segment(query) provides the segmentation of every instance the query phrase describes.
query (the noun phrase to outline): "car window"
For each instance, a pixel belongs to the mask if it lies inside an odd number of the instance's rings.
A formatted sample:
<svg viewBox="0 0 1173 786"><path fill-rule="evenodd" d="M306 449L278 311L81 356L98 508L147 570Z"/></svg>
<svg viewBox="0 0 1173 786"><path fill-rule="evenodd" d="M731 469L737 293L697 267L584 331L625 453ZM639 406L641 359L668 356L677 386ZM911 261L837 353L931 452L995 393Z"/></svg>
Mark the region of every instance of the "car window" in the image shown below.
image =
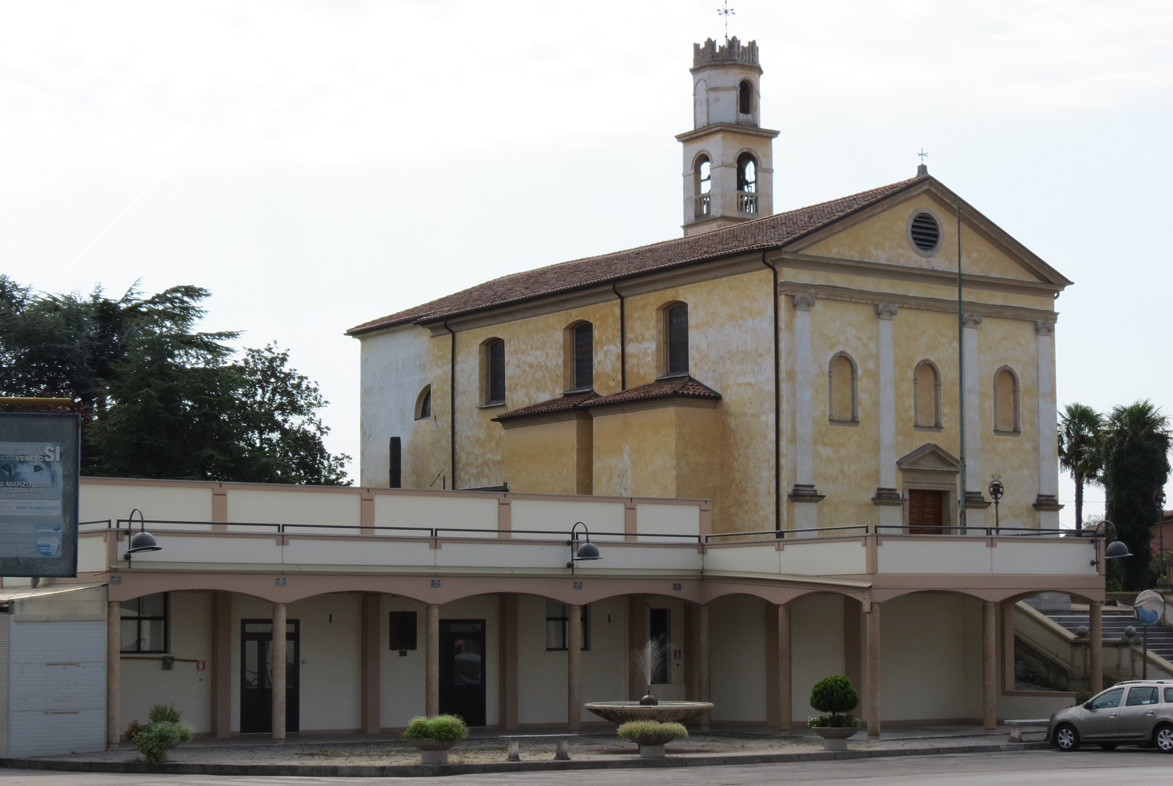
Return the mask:
<svg viewBox="0 0 1173 786"><path fill-rule="evenodd" d="M1139 686L1130 688L1125 706L1140 706L1154 704L1158 702L1157 692L1157 688L1153 686Z"/></svg>
<svg viewBox="0 0 1173 786"><path fill-rule="evenodd" d="M1103 693L1091 700L1091 705L1092 709L1106 709L1119 707L1122 698L1124 694L1124 688L1114 688Z"/></svg>
<svg viewBox="0 0 1173 786"><path fill-rule="evenodd" d="M1173 687L1167 687L1163 689L1164 701L1167 703L1173 703Z"/></svg>

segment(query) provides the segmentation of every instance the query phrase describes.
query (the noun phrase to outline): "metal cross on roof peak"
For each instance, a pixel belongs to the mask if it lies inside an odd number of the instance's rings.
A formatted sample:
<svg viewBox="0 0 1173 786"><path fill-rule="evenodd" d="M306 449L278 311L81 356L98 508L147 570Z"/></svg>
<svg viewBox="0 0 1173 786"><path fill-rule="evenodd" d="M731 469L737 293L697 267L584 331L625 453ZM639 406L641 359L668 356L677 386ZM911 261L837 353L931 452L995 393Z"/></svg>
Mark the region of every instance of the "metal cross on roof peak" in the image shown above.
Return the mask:
<svg viewBox="0 0 1173 786"><path fill-rule="evenodd" d="M923 150L923 146L918 154L916 154L919 158L922 165L924 164L924 160L929 154Z"/></svg>
<svg viewBox="0 0 1173 786"><path fill-rule="evenodd" d="M724 8L720 8L716 9L718 14L724 17L725 36L725 40L728 44L729 39L728 28L729 17L735 14L735 10L728 7L728 0L724 0Z"/></svg>

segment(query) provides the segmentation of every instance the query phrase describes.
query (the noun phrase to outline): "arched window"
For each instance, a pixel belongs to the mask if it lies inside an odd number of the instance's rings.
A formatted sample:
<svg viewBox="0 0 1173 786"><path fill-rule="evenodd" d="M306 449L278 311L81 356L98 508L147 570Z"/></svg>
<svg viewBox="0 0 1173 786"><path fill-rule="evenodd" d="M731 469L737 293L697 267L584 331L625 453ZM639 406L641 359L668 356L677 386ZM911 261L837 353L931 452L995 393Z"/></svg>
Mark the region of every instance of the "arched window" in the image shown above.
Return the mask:
<svg viewBox="0 0 1173 786"><path fill-rule="evenodd" d="M845 422L854 423L858 422L858 382L857 367L853 359L847 353L841 352L833 356L828 368L829 384L829 419L834 422Z"/></svg>
<svg viewBox="0 0 1173 786"><path fill-rule="evenodd" d="M505 345L503 339L494 338L483 341L481 362L482 368L482 403L486 405L497 404L504 404L506 395L505 378Z"/></svg>
<svg viewBox="0 0 1173 786"><path fill-rule="evenodd" d="M757 165L756 160L752 154L745 152L740 155L737 160L737 189L738 209L741 214L757 214L756 169Z"/></svg>
<svg viewBox="0 0 1173 786"><path fill-rule="evenodd" d="M695 186L696 199L695 214L698 217L706 216L711 214L711 162L707 156L702 155L697 160L695 170L696 181Z"/></svg>
<svg viewBox="0 0 1173 786"><path fill-rule="evenodd" d="M567 390L574 391L590 390L593 386L593 325L588 322L580 322L567 327L565 347L566 348Z"/></svg>
<svg viewBox="0 0 1173 786"><path fill-rule="evenodd" d="M914 378L914 422L916 426L937 428L941 427L941 392L940 375L936 366L930 360L923 360L915 367Z"/></svg>
<svg viewBox="0 0 1173 786"><path fill-rule="evenodd" d="M415 410L415 420L431 418L432 414L432 405L430 385L424 387L417 398Z"/></svg>
<svg viewBox="0 0 1173 786"><path fill-rule="evenodd" d="M753 112L752 102L753 98L753 84L748 80L741 80L739 87L739 99L738 110L740 114L751 115Z"/></svg>
<svg viewBox="0 0 1173 786"><path fill-rule="evenodd" d="M689 371L688 305L685 303L676 303L665 307L663 311L663 342L664 376L686 375Z"/></svg>
<svg viewBox="0 0 1173 786"><path fill-rule="evenodd" d="M994 432L1009 433L1020 433L1019 404L1019 382L1017 376L1011 368L1005 365L997 370L994 376Z"/></svg>

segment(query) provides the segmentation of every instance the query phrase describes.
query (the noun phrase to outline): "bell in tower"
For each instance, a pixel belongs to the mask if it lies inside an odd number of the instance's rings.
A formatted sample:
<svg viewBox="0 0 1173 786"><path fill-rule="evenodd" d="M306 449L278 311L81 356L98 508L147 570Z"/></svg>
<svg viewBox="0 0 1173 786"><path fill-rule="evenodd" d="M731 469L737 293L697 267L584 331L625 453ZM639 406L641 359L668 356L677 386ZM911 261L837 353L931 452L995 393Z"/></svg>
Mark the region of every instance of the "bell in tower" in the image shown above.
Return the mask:
<svg viewBox="0 0 1173 786"><path fill-rule="evenodd" d="M675 137L683 146L684 168L684 232L686 236L772 214L772 141L780 132L760 127L760 69L756 41L743 46L735 36L719 47L713 39L694 45L693 83L694 129Z"/></svg>

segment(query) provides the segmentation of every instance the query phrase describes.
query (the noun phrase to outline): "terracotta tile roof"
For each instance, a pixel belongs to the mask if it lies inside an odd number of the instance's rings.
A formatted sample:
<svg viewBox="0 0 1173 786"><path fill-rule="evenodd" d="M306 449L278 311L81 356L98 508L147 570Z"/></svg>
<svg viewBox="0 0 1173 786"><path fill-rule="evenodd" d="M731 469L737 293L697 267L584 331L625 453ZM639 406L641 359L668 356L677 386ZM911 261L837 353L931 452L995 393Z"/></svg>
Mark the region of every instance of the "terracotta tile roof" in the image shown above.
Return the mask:
<svg viewBox="0 0 1173 786"><path fill-rule="evenodd" d="M753 251L782 246L891 196L929 177L925 175L827 202L695 235L508 275L406 310L363 323L348 330L348 335L358 335L378 329L466 314L649 273Z"/></svg>
<svg viewBox="0 0 1173 786"><path fill-rule="evenodd" d="M647 384L612 394L591 399L583 403L584 409L615 404L661 398L680 398L703 399L719 401L722 397L719 393L689 376L660 379Z"/></svg>
<svg viewBox="0 0 1173 786"><path fill-rule="evenodd" d="M590 400L599 398L598 394L593 391L578 393L566 394L557 398L544 401L504 413L491 419L495 421L500 421L552 413L581 409L582 404Z"/></svg>

